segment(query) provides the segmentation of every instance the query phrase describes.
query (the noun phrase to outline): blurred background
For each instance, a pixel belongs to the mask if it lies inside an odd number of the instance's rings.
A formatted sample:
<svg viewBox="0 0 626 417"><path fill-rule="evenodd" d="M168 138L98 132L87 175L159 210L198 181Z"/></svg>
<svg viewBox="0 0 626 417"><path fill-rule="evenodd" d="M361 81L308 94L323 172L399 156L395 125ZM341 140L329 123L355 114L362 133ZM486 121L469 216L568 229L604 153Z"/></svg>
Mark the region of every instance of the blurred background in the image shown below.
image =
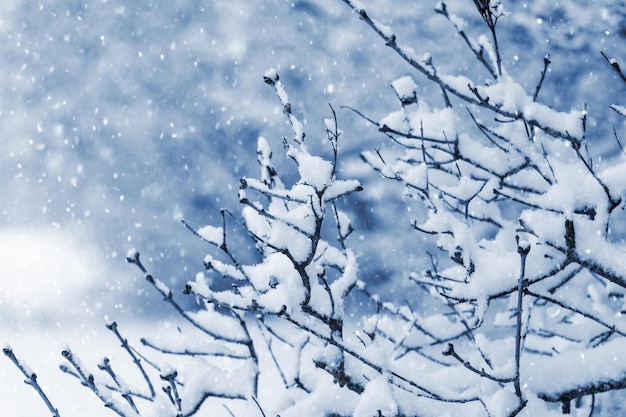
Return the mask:
<svg viewBox="0 0 626 417"><path fill-rule="evenodd" d="M115 319L141 329L156 321L168 321L169 310L124 258L128 249L137 248L150 271L179 293L199 269L208 248L179 223L183 218L195 227L220 222L219 209L224 207L236 214L239 177L257 175L256 140L262 134L274 148L275 162L286 181L293 180L293 166L282 157L282 137L292 134L272 89L262 83L265 70L275 66L289 94L294 112L305 124L310 149L328 156L323 118L331 116L329 104L337 111L339 128L344 131L340 144L340 177L361 179L366 190L344 202L356 228L351 242L360 256L361 279L394 292L406 278L394 265L421 261L420 237L410 230L409 221L419 215L418 208L397 198L402 190L381 179L359 160L359 151L393 146L367 122L342 106L354 107L376 121L399 107L389 83L403 75L412 75L418 84L420 99L435 107L443 105L439 92L405 64L340 0L285 1L281 0L187 0L142 2L57 0L30 2L7 0L0 4L0 343L12 343L43 368L56 364L60 344L73 340L92 352L101 342L105 321ZM552 63L539 99L559 110L581 109L586 102L589 110L588 137L597 164L609 163L618 151L613 135L613 125L620 131L624 123L607 105L624 103L625 85L611 72L599 51L626 62L626 6L617 1L567 1L553 2L502 2L507 13L498 24L505 70L532 94L539 79L545 54L550 53ZM404 1L362 0L370 15L395 29L399 42L410 46L420 55L429 51L440 72L469 75L478 82L488 78L445 18L434 13L435 1ZM466 21L469 36L487 34L471 1L452 0L447 7ZM28 391L10 362L0 359L0 396ZM12 415L25 411L17 406Z"/></svg>

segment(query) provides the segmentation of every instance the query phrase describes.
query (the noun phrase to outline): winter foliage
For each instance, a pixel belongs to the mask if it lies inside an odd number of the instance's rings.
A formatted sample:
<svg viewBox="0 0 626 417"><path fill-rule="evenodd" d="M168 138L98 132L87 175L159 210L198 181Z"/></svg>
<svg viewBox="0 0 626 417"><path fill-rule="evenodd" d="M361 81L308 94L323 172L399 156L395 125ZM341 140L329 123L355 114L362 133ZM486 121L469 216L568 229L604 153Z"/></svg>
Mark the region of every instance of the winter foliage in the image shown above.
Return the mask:
<svg viewBox="0 0 626 417"><path fill-rule="evenodd" d="M394 204L408 207L415 218L401 226L402 236L394 237L410 246L419 262L407 259L392 266L397 276L385 284L402 288L400 295L364 278L362 247L386 258L384 245L356 246L349 202L367 191L361 181L343 176L341 148L351 132L341 132L337 109L329 105L322 130L301 120L279 71L272 67L263 74L264 83L272 89L291 131L283 138L258 136L256 151L259 175L241 178L237 197L240 205L221 209L216 223L196 225L187 218L182 223L207 249L203 270L181 288L172 288L145 265L137 249L129 250L125 259L139 270L147 283L179 317L175 328L167 336L146 331L137 345L128 342L123 323L110 321L105 326L121 347L126 365L121 369L107 357L92 367L69 347L64 347L62 371L69 375L68 388L91 391L115 416L173 415L290 416L486 416L491 417L579 415L609 416L620 409L626 380L626 327L621 321L625 313L626 266L623 236L626 158L618 128L612 129L613 157L608 164L597 161L586 103L561 109L543 100L552 62L547 55L539 65L536 84L531 88L518 80L502 58L507 46L498 37L509 16L504 2L474 0L470 16L460 16L453 5L440 1L433 11L454 33L476 68L457 74L441 70L434 55L414 50L415 39L404 39L359 0L339 0L406 64L406 72L390 84L398 102L376 118L355 107L340 110L361 120L389 142L384 149L361 149L360 159L389 189L375 205ZM8 344L2 349L55 417L64 411L48 397L37 376ZM606 75L626 84L619 61L603 51ZM626 118L625 103L616 102L605 110ZM482 26L467 25L468 18L481 20ZM310 144L321 139L323 151ZM436 93L422 96L422 88Z"/></svg>

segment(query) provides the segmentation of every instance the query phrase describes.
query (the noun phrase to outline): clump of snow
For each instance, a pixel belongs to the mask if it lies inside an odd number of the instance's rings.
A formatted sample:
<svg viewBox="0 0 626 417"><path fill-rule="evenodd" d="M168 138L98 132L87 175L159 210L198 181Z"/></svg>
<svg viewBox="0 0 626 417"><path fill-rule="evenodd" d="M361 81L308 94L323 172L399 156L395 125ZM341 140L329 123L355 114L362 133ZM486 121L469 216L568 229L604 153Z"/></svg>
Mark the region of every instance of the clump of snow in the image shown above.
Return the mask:
<svg viewBox="0 0 626 417"><path fill-rule="evenodd" d="M370 417L376 415L398 415L398 406L394 398L393 394L386 376L383 375L368 382L359 402L352 415L356 417Z"/></svg>
<svg viewBox="0 0 626 417"><path fill-rule="evenodd" d="M392 29L387 25L383 24L379 21L375 19L372 19L372 21L377 30L384 36L389 39L391 39L395 36Z"/></svg>
<svg viewBox="0 0 626 417"><path fill-rule="evenodd" d="M443 75L443 73L440 77L441 81L451 90L459 93L465 95L471 94L468 88L473 88L474 82L466 76L462 75L451 76L453 75Z"/></svg>
<svg viewBox="0 0 626 417"><path fill-rule="evenodd" d="M337 197L348 194L355 191L360 191L362 188L360 182L357 180L333 180L330 184L326 189L324 193L324 202L335 200Z"/></svg>
<svg viewBox="0 0 626 417"><path fill-rule="evenodd" d="M279 79L277 71L274 67L269 68L264 74L264 78L273 82L277 82Z"/></svg>
<svg viewBox="0 0 626 417"><path fill-rule="evenodd" d="M509 388L495 390L493 394L489 395L485 395L484 399L486 407L489 411L489 415L503 417L511 415L513 410L516 410L519 406L519 399L516 395L513 389Z"/></svg>
<svg viewBox="0 0 626 417"><path fill-rule="evenodd" d="M570 135L577 138L581 138L583 134L582 117L582 111L571 111L567 113L557 111L544 104L534 101L523 89L523 87L511 79L506 77L493 85L478 87L478 91L483 98L489 98L489 103L497 107L501 110L517 115L522 116L527 120L533 120L537 122L539 127L556 131L565 136Z"/></svg>
<svg viewBox="0 0 626 417"><path fill-rule="evenodd" d="M244 277L241 271L234 265L215 259L211 254L207 254L204 259L204 264L207 269L212 269L216 271L222 275L222 276L232 278L238 280L243 280Z"/></svg>
<svg viewBox="0 0 626 417"><path fill-rule="evenodd" d="M497 59L494 46L488 36L483 34L478 37L478 45L480 51L486 51L487 55L489 58L492 69L497 69Z"/></svg>
<svg viewBox="0 0 626 417"><path fill-rule="evenodd" d="M296 159L301 180L305 184L313 186L317 191L321 191L330 183L333 170L333 166L331 162L317 156L310 155L308 152L292 150L291 155Z"/></svg>
<svg viewBox="0 0 626 417"><path fill-rule="evenodd" d="M219 247L224 244L223 235L224 237L224 232L223 228L208 225L203 227L202 227L197 230L198 235L207 241Z"/></svg>
<svg viewBox="0 0 626 417"><path fill-rule="evenodd" d="M387 126L390 128L401 131L408 131L419 137L423 134L424 137L445 140L452 138L456 135L458 118L454 110L449 108L437 109L432 109L425 103L421 103L417 108L405 109L400 110L390 113L379 122L379 126Z"/></svg>
<svg viewBox="0 0 626 417"><path fill-rule="evenodd" d="M266 138L262 136L260 136L257 141L257 150L258 158L265 164L269 164L272 152L271 153L271 148Z"/></svg>
<svg viewBox="0 0 626 417"><path fill-rule="evenodd" d="M323 376L315 375L319 377L311 381L312 389L309 395L298 399L293 405L285 409L280 413L281 417L314 417L324 415L350 415L353 411L360 396L344 387L341 387L337 384L332 383L329 376Z"/></svg>
<svg viewBox="0 0 626 417"><path fill-rule="evenodd" d="M556 399L555 396L565 391L575 391L584 387L597 386L601 384L609 384L624 380L626 376L626 347L623 337L608 342L596 348L582 350L574 349L550 357L525 355L523 361L523 373L524 383L528 385L531 390L541 397ZM559 378L554 378L554 375L559 375Z"/></svg>
<svg viewBox="0 0 626 417"><path fill-rule="evenodd" d="M132 248L127 251L126 259L131 260L137 259L139 255L139 252L134 248Z"/></svg>
<svg viewBox="0 0 626 417"><path fill-rule="evenodd" d="M390 84L394 90L403 104L408 104L417 103L417 85L411 76L404 76L397 79Z"/></svg>
<svg viewBox="0 0 626 417"><path fill-rule="evenodd" d="M622 287L626 288L626 277L624 277L624 271L626 271L626 250L622 247L609 242L603 235L602 230L595 222L582 220L579 220L574 223L576 238L575 244L576 252L582 264L588 267L595 267L603 271L612 282L616 283Z"/></svg>
<svg viewBox="0 0 626 417"><path fill-rule="evenodd" d="M341 210L337 210L337 219L339 230L341 236L346 236L352 231L352 227L351 222L347 214Z"/></svg>
<svg viewBox="0 0 626 417"><path fill-rule="evenodd" d="M274 253L266 256L263 262L258 264L243 267L252 284L259 290L260 294L256 299L258 303L269 311L280 312L285 306L289 313L297 310L305 296L305 290L302 283L301 278L295 269L292 262L284 255L280 253Z"/></svg>
<svg viewBox="0 0 626 417"><path fill-rule="evenodd" d="M598 174L603 183L611 190L614 198L621 197L624 199L626 198L626 181L624 181L624 172L626 172L626 162L618 162L602 169Z"/></svg>
<svg viewBox="0 0 626 417"><path fill-rule="evenodd" d="M279 80L279 76L275 68L270 68L264 75L265 82L273 86L278 97L283 107L283 111L288 117L294 133L294 139L296 143L302 143L305 137L303 124L292 114L292 107L288 95L283 85Z"/></svg>
<svg viewBox="0 0 626 417"><path fill-rule="evenodd" d="M213 303L205 304L205 308L197 311L188 313L191 318L217 336L218 340L221 340L239 344L246 344L249 340L249 335L242 329L240 321L230 315L221 314ZM207 287L202 283L197 283L198 294L202 295L202 289Z"/></svg>
<svg viewBox="0 0 626 417"><path fill-rule="evenodd" d="M602 187L594 177L594 176L587 172L582 164L578 161L570 163L563 163L559 161L553 161L551 165L557 180L546 192L538 196L530 196L526 199L530 203L537 204L543 207L559 210L564 212L565 216L569 218L575 212L591 208L595 208L597 212L596 215L607 212L608 206L607 198ZM577 175L572 175L573 171ZM579 191L584 189L584 193Z"/></svg>
<svg viewBox="0 0 626 417"><path fill-rule="evenodd" d="M343 273L340 278L332 283L330 289L336 303L340 303L341 308L343 308L343 303L349 291L353 288L356 283L358 272L358 268L356 256L351 250L347 250L345 256L345 265L343 268Z"/></svg>
<svg viewBox="0 0 626 417"><path fill-rule="evenodd" d="M178 372L171 364L167 363L161 365L160 374L161 379L167 380L176 378L178 374Z"/></svg>

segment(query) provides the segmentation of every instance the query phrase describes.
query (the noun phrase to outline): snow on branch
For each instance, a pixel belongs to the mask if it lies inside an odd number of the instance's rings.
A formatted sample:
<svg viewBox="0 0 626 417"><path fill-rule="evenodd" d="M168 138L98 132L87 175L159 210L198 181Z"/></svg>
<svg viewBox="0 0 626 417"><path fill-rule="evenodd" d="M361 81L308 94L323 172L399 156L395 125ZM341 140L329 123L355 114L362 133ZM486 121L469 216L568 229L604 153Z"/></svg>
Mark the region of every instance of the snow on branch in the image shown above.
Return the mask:
<svg viewBox="0 0 626 417"><path fill-rule="evenodd" d="M53 417L60 417L58 410L54 406L38 382L36 373L30 369L30 367L24 362L18 359L10 345L5 345L2 350L5 356L7 356L25 377L24 383L32 387L39 396L51 413Z"/></svg>
<svg viewBox="0 0 626 417"><path fill-rule="evenodd" d="M431 108L425 99L407 101L407 91L418 89L402 77L390 84L399 100L398 108L377 122L354 110L391 139L398 148L386 155L379 150L362 152L362 159L383 177L404 184L409 204L420 206L425 214L412 222L412 227L432 240L431 267L409 273L411 279L431 301L441 303L435 315L430 311L396 314L397 309L381 309L378 299L371 299L379 308L366 319L358 338L365 347L382 339L394 344L396 357L425 360L443 366L447 373L469 371L486 394L480 396L486 415L513 416L523 409L537 408L536 399L563 403L563 412L570 412L570 401L602 392L624 388L623 367L617 366L613 373L595 373L587 378L580 373L583 365L571 367L572 358L599 358L626 343L617 319L624 312L620 302L613 303L610 297L624 298L626 282L625 246L609 236L611 225L618 220L615 209L623 205L625 189L616 167L594 167L586 138L586 111L559 112L538 101L539 91L545 81L550 58L546 56L540 80L532 97L501 67L495 27L503 12L498 1L474 1L476 7L491 33L494 47L469 38L462 18L454 15L445 3L439 3L435 11L450 21L470 51L495 79L481 85L463 75L444 75L436 71L430 53L420 60L411 48L401 45L392 30L371 17L360 3L344 0L399 56L433 83L470 106L467 118L453 109L445 99L443 109ZM572 377L562 378L552 391L548 388L558 367L572 369ZM428 349L438 345L445 356L454 362L443 361ZM446 336L428 324L432 321L450 332ZM620 75L620 65L603 54L613 69ZM497 381L504 390L489 391L488 386ZM471 106L481 107L482 120L477 119ZM485 123L484 110L492 113L491 123ZM614 105L610 107L620 114L622 106ZM456 390L467 391L469 387L457 386ZM449 308L448 316L437 312ZM544 375L539 369L551 369ZM545 383L533 385L530 380Z"/></svg>
<svg viewBox="0 0 626 417"><path fill-rule="evenodd" d="M488 86L480 86L465 76L440 75L434 66L432 56L428 53L420 57L411 47L399 44L393 31L388 27L371 18L366 10L360 4L350 0L341 0L347 5L384 40L386 45L391 48L412 67L420 72L430 81L438 85L442 90L455 96L465 103L485 108L507 119L523 121L527 126L539 128L549 135L569 141L579 141L583 134L582 111L573 111L569 113L558 112L546 105L534 102L533 97L525 93L520 85L501 74L495 84ZM495 23L500 13L491 11L487 13L488 26L495 39ZM496 43L495 50L499 49Z"/></svg>

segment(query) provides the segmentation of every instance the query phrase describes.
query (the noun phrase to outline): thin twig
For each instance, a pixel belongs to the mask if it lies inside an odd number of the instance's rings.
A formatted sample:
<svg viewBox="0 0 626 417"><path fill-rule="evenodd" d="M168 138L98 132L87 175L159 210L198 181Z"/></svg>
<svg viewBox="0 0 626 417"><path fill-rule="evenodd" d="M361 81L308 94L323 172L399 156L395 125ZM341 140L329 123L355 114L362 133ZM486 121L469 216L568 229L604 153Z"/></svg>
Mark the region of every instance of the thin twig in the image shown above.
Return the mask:
<svg viewBox="0 0 626 417"><path fill-rule="evenodd" d="M516 396L523 402L523 397L521 389L520 378L520 368L522 344L522 315L523 303L524 289L527 284L525 276L526 262L527 256L530 250L530 245L526 242L521 242L518 235L517 240L518 253L520 256L520 273L518 283L517 303L516 322L515 351L515 368L514 385Z"/></svg>
<svg viewBox="0 0 626 417"><path fill-rule="evenodd" d="M37 393L45 404L48 409L52 414L53 417L60 417L58 410L53 405L39 384L37 380L37 374L29 369L27 369L27 365L16 357L11 347L7 346L3 348L3 352L15 365L22 373L26 378L24 381L24 383L31 386Z"/></svg>

